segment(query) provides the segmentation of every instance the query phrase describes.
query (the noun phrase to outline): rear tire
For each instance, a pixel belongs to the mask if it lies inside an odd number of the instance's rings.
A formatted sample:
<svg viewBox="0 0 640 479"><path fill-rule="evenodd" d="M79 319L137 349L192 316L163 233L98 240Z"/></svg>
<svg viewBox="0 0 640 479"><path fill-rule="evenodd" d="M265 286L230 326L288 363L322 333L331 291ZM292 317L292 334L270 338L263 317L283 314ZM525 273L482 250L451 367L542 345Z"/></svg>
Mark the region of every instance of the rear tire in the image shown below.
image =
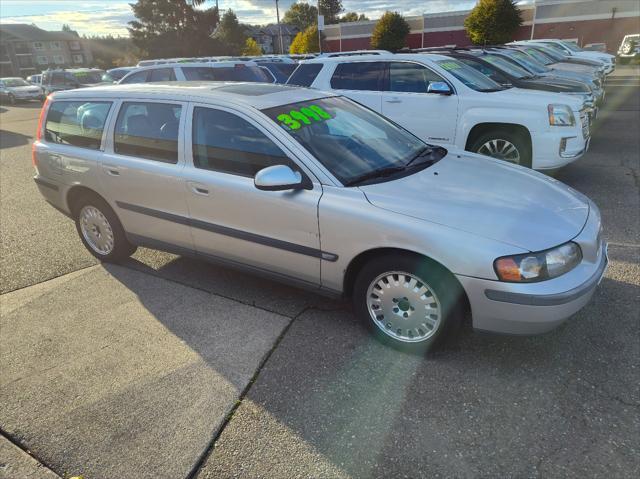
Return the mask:
<svg viewBox="0 0 640 479"><path fill-rule="evenodd" d="M483 134L473 141L469 149L469 151L502 160L522 166L530 168L532 167L531 149L523 134L505 129L496 129Z"/></svg>
<svg viewBox="0 0 640 479"><path fill-rule="evenodd" d="M462 321L465 303L463 290L453 275L439 264L427 258L415 255L397 253L376 258L365 264L358 274L354 284L352 300L355 314L379 341L396 349L414 354L423 354L436 348L446 338L458 329Z"/></svg>
<svg viewBox="0 0 640 479"><path fill-rule="evenodd" d="M77 230L81 240L90 253L101 261L106 262L119 262L130 256L136 251L137 247L129 242L122 226L114 211L103 199L96 195L87 194L79 198L73 206L73 211Z"/></svg>
<svg viewBox="0 0 640 479"><path fill-rule="evenodd" d="M8 100L10 105L15 105L16 103L16 99L14 95L13 94L9 94L8 96Z"/></svg>

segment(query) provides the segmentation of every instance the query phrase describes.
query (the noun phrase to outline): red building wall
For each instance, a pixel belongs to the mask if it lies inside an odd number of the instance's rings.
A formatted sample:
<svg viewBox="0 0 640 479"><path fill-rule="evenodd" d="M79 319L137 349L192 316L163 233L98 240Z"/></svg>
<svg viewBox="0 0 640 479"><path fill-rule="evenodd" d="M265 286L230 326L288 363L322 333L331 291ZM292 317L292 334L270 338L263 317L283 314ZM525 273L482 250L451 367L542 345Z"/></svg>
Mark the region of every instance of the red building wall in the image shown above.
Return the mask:
<svg viewBox="0 0 640 479"><path fill-rule="evenodd" d="M640 18L634 17L608 19L535 24L534 38L577 38L580 45L603 42L607 44L607 48L610 53L615 53L624 35L635 33L640 33ZM429 47L446 45L469 46L471 42L464 30L429 32L424 32L424 44L422 44L422 33L412 33L408 35L406 45L411 48ZM325 40L323 44L323 51L342 51L370 49L370 36L356 38L342 39L341 48L339 39ZM531 38L531 26L521 26L514 36L514 40L522 40Z"/></svg>

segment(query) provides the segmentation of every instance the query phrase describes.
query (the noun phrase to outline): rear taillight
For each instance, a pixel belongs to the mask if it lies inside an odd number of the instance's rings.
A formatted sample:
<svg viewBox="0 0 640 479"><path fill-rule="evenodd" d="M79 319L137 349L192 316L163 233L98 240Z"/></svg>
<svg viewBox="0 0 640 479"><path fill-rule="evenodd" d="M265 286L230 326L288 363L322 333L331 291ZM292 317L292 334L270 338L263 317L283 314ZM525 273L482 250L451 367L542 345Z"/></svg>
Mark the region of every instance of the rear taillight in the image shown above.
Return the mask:
<svg viewBox="0 0 640 479"><path fill-rule="evenodd" d="M46 111L49 105L50 101L50 96L47 96L47 97L44 102L39 116L38 125L36 135L36 139L37 141L41 140L43 127L43 123Z"/></svg>
<svg viewBox="0 0 640 479"><path fill-rule="evenodd" d="M42 137L43 125L44 120L50 101L49 95L45 100L41 109L39 117L36 135L36 141L40 141ZM36 146L35 141L32 145L32 164L37 173L38 172L37 157Z"/></svg>

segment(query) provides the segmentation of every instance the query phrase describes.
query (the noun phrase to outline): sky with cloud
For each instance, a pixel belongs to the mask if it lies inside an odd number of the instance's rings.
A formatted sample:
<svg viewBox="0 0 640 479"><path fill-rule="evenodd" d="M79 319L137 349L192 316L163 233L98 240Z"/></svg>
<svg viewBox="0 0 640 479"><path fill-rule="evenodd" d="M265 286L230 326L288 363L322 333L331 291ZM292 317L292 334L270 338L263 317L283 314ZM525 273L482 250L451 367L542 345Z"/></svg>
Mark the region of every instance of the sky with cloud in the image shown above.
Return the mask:
<svg viewBox="0 0 640 479"><path fill-rule="evenodd" d="M58 31L64 23L83 34L99 34L127 35L127 22L133 19L130 5L136 0L0 0L0 22L5 23L34 23L41 28ZM377 18L387 10L398 11L405 15L469 9L475 4L475 0L342 0L346 11L354 11L365 14L372 19ZM275 0L219 0L220 10L233 9L242 23L261 24L276 22ZM295 0L280 0L280 17ZM205 5L209 7L215 5L215 0L208 0Z"/></svg>

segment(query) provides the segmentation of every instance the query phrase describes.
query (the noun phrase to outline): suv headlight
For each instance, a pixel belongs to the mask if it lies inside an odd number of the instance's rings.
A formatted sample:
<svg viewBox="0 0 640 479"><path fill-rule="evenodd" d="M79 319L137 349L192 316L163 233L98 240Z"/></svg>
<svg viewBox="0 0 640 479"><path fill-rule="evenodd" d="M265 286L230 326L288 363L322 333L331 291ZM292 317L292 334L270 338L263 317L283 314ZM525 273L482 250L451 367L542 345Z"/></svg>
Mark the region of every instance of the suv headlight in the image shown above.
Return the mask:
<svg viewBox="0 0 640 479"><path fill-rule="evenodd" d="M548 106L549 124L553 126L571 126L575 125L575 118L573 113L570 107L566 105L558 104L550 104Z"/></svg>
<svg viewBox="0 0 640 479"><path fill-rule="evenodd" d="M499 279L506 282L539 282L557 277L569 271L579 264L582 258L582 254L579 246L573 242L569 242L552 249L536 253L523 254L498 258L494 263L494 268Z"/></svg>

